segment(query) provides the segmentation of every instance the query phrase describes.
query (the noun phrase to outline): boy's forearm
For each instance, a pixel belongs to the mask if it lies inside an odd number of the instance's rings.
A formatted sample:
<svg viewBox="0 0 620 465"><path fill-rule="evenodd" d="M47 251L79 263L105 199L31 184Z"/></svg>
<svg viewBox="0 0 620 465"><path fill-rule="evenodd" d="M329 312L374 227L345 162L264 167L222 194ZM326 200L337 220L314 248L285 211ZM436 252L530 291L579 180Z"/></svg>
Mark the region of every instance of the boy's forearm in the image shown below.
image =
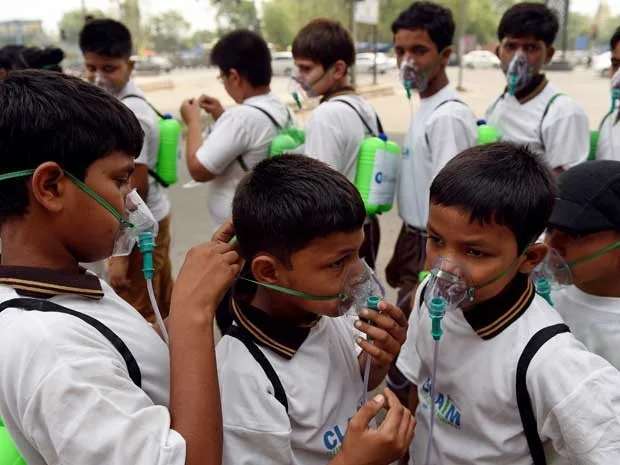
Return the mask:
<svg viewBox="0 0 620 465"><path fill-rule="evenodd" d="M188 124L187 128L186 139L186 159L189 169L190 165L190 162L193 162L197 155L199 149L202 144L202 137L200 123L199 121L193 121Z"/></svg>
<svg viewBox="0 0 620 465"><path fill-rule="evenodd" d="M170 409L173 429L183 436L186 442L186 465L220 465L222 458L222 418L218 379L216 365L213 321L198 320L194 321L176 320L172 317L168 320L170 335L170 358L171 382ZM189 309L183 309L182 313L186 315L190 314ZM195 314L205 314L203 310Z"/></svg>

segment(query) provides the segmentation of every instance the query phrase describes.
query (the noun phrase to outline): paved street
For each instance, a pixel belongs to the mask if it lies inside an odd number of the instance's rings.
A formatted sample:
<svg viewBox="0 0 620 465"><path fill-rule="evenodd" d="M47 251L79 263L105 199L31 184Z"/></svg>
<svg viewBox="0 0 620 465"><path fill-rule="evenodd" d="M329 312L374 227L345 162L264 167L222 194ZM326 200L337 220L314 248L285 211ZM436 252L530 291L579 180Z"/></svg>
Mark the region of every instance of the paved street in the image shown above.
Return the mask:
<svg viewBox="0 0 620 465"><path fill-rule="evenodd" d="M173 206L173 241L172 256L175 272L179 267L188 248L209 238L213 227L206 207L207 186L201 185L191 188L183 188L189 178L183 167L181 182L170 188L169 192ZM221 83L216 79L217 72L213 69L190 71L176 71L169 75L152 78L138 78L143 83L172 80L175 85L173 89L148 92L149 100L162 111L177 113L181 100L206 93L220 98L224 105L234 104L226 95ZM549 72L549 77L559 91L568 93L583 106L589 116L591 127L597 127L609 107L609 81L596 76L589 70L578 69L572 72ZM417 104L415 100L410 104L399 86L397 72L379 76L379 84L395 87L393 95L375 98L370 100L378 112L389 135L401 143L409 121L411 111L415 109ZM473 108L477 115L482 117L486 108L503 88L505 82L500 70L465 70L463 100ZM382 236L378 260L378 270L382 273L390 257L400 225L398 215L393 211L381 217ZM287 97L288 79L276 77L271 88L281 96ZM371 76L363 75L357 80L361 87L371 82ZM449 74L453 83L457 82L458 69L449 67ZM303 125L309 114L303 114L298 117L298 123ZM388 296L393 299L396 293L391 292Z"/></svg>

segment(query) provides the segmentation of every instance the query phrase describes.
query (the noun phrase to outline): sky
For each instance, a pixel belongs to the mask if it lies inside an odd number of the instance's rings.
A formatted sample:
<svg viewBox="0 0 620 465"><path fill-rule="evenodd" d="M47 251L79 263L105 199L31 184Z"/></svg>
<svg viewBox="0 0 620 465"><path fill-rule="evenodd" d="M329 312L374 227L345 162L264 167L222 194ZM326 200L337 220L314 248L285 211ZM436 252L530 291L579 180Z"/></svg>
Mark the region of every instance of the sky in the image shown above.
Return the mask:
<svg viewBox="0 0 620 465"><path fill-rule="evenodd" d="M0 12L0 21L18 19L43 20L44 27L47 31L56 32L58 23L65 11L81 8L81 0L8 0L3 2ZM215 29L215 10L211 5L209 0L164 0L141 0L142 9L150 14L156 14L167 10L174 9L182 12L185 17L192 25L192 30L209 29ZM598 0L571 0L571 10L594 15L598 6ZM117 5L117 0L84 0L87 8L100 9L105 12ZM614 15L620 14L620 0L607 0Z"/></svg>

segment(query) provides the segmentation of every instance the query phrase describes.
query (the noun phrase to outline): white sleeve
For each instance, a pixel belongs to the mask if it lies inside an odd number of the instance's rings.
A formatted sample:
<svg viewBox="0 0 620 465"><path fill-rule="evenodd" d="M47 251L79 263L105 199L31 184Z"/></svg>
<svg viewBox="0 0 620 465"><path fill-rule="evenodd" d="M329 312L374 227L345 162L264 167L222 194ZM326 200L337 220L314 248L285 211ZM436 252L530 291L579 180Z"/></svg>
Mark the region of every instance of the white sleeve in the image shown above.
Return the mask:
<svg viewBox="0 0 620 465"><path fill-rule="evenodd" d="M573 465L589 465L620 464L620 373L602 358L590 352L570 334L561 334L546 342L533 359L528 371L527 386L535 413L539 432L541 438L550 440L555 451L562 456L570 459Z"/></svg>
<svg viewBox="0 0 620 465"><path fill-rule="evenodd" d="M222 465L253 465L259 463L263 465L289 465L293 463L293 456L291 442L291 425L286 411L273 394L273 386L258 363L251 356L245 347L238 340L228 341L224 338L219 344L225 343L229 350L225 358L218 358L218 367L224 428L223 454Z"/></svg>
<svg viewBox="0 0 620 465"><path fill-rule="evenodd" d="M312 114L306 128L306 137L304 149L304 154L308 156L324 162L337 171L342 172L345 170L346 156L346 146L343 134L334 120L334 115L328 113L319 107Z"/></svg>
<svg viewBox="0 0 620 465"><path fill-rule="evenodd" d="M144 135L144 139L141 151L138 157L135 159L135 163L146 165L150 167L154 167L159 147L159 127L157 123L157 117L152 109L145 101L133 97L122 100L125 104L134 114L138 120Z"/></svg>
<svg viewBox="0 0 620 465"><path fill-rule="evenodd" d="M238 157L243 155L251 149L252 141L247 129L249 124L243 123L244 119L240 113L232 109L224 112L213 126L211 131L197 152L197 159L207 170L215 175L220 175L227 169L230 164L235 162Z"/></svg>
<svg viewBox="0 0 620 465"><path fill-rule="evenodd" d="M450 114L444 114L435 118L428 123L426 134L427 134L432 158L433 168L431 179L434 179L441 169L453 158L461 152L475 145L477 132L473 117L469 123L464 119ZM453 105L463 105L458 102Z"/></svg>
<svg viewBox="0 0 620 465"><path fill-rule="evenodd" d="M567 169L576 164L587 160L590 148L590 131L588 118L584 111L566 96L560 96L551 105L547 114L544 118L542 124L542 139L544 143L546 161L552 169L559 168Z"/></svg>
<svg viewBox="0 0 620 465"><path fill-rule="evenodd" d="M55 341L38 318L23 318L18 321L30 326L2 336L17 347L22 343L30 345L27 349L12 350L5 340L0 370L2 381L0 404L7 426L12 423L38 452L45 463L69 465L104 465L130 462L135 465L181 465L185 463L186 445L182 436L170 428L170 414L166 407L154 404L144 391L135 385L129 377L124 361L107 340L100 338L96 340L89 334L82 334L84 344L68 352L62 342Z"/></svg>
<svg viewBox="0 0 620 465"><path fill-rule="evenodd" d="M421 372L421 361L416 347L417 335L420 323L420 315L421 309L419 304L421 293L424 288L425 281L418 286L416 293L414 305L410 315L407 336L397 360L396 366L401 373L413 384L417 386L421 381L420 370Z"/></svg>

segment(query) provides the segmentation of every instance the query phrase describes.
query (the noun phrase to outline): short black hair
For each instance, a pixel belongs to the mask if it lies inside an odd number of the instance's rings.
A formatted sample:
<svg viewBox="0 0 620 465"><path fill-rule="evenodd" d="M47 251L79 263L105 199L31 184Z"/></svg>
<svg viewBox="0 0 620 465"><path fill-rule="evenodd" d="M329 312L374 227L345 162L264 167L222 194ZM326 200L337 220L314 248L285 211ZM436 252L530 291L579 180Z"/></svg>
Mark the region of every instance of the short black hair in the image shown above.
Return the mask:
<svg viewBox="0 0 620 465"><path fill-rule="evenodd" d="M352 67L355 63L356 54L354 41L349 31L340 22L326 18L316 18L311 21L302 28L297 34L292 43L292 53L295 58L305 58L321 64L325 71L326 70L341 59L348 67Z"/></svg>
<svg viewBox="0 0 620 465"><path fill-rule="evenodd" d="M524 146L508 142L500 142L473 147L464 151L448 162L432 182L430 190L430 200L432 204L458 208L470 214L470 221L485 224L493 223L505 226L513 232L520 253L537 238L544 230L552 211L556 195L556 182L548 166L542 162L540 157Z"/></svg>
<svg viewBox="0 0 620 465"><path fill-rule="evenodd" d="M27 64L29 69L43 69L61 72L62 70L60 63L65 59L65 54L62 49L55 47L37 48L39 47L28 47L23 50L22 54Z"/></svg>
<svg viewBox="0 0 620 465"><path fill-rule="evenodd" d="M343 175L322 162L309 157L296 155L285 155L261 161L238 185L233 202L233 221L242 257L249 261L262 252L268 252L289 266L292 254L302 249L314 239L338 232L352 232L363 227L366 214L361 196L353 184Z"/></svg>
<svg viewBox="0 0 620 465"><path fill-rule="evenodd" d="M391 29L394 36L400 29L415 30L423 30L427 32L431 39L435 44L439 52L452 45L455 32L455 24L451 10L435 3L426 1L419 1L413 3L405 10L400 13L396 20L392 24Z"/></svg>
<svg viewBox="0 0 620 465"><path fill-rule="evenodd" d="M559 30L559 24L557 14L544 4L532 2L522 2L516 4L507 10L502 17L499 24L497 34L499 41L501 41L507 36L519 38L533 37L544 42L548 46L553 45Z"/></svg>
<svg viewBox="0 0 620 465"><path fill-rule="evenodd" d="M5 79L0 81L0 168L0 174L36 168L44 162L53 161L80 180L84 180L89 165L115 151L121 151L133 156L139 156L143 141L143 133L138 121L129 108L108 93L78 78L48 71L30 70L17 70L9 73ZM0 181L0 222L9 217L24 215L27 211L29 199L26 178Z"/></svg>
<svg viewBox="0 0 620 465"><path fill-rule="evenodd" d="M610 40L610 49L613 51L618 43L620 42L620 27L618 27L614 32Z"/></svg>
<svg viewBox="0 0 620 465"><path fill-rule="evenodd" d="M220 68L223 73L228 74L233 68L254 87L266 86L270 84L272 76L271 59L271 55L267 44L263 38L255 32L248 30L236 30L225 35L218 40L211 52L210 57L211 62Z"/></svg>
<svg viewBox="0 0 620 465"><path fill-rule="evenodd" d="M93 53L107 57L116 58L123 58L127 59L131 57L133 48L131 33L127 27L120 22L110 19L92 19L86 23L80 32L79 37L79 45L83 54L88 53Z"/></svg>

